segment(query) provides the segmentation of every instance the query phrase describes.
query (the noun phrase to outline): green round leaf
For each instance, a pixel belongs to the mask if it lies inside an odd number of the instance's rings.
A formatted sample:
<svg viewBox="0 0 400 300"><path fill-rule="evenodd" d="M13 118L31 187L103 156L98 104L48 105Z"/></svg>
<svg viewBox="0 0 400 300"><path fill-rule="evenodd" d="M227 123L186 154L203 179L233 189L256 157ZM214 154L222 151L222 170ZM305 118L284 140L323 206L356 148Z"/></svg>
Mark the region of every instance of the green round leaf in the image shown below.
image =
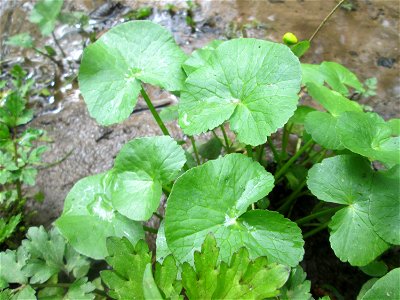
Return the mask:
<svg viewBox="0 0 400 300"><path fill-rule="evenodd" d="M400 137L392 137L392 129L381 117L374 113L346 112L339 117L337 125L337 131L340 137L341 142L345 147L353 152L363 155L373 160L377 160L390 165L400 163Z"/></svg>
<svg viewBox="0 0 400 300"><path fill-rule="evenodd" d="M330 240L332 248L337 256L343 261L349 261L350 264L357 266L364 266L371 262L378 256L388 249L389 245L377 234L370 220L372 215L377 212L369 212L370 197L375 194L382 182L376 180L377 176L382 176L382 174L372 170L368 161L361 157L353 155L342 155L323 160L322 163L314 165L309 171L307 184L312 193L321 200L324 201L346 205L333 216L329 226L332 230Z"/></svg>
<svg viewBox="0 0 400 300"><path fill-rule="evenodd" d="M373 261L367 265L359 268L366 274L373 277L379 277L383 276L388 272L388 268L384 261Z"/></svg>
<svg viewBox="0 0 400 300"><path fill-rule="evenodd" d="M371 223L373 224L374 229L378 234L382 238L389 243L397 245L400 245L400 184L400 166L397 166L386 172L383 172L377 175L374 180L374 189L372 194L371 192L369 211Z"/></svg>
<svg viewBox="0 0 400 300"><path fill-rule="evenodd" d="M87 105L90 113L100 124L107 125L120 122L127 118L131 113L137 101L137 97L141 88L141 82L149 83L171 91L177 91L181 89L185 76L181 66L186 56L176 43L168 30L150 21L132 21L114 27L93 44L87 47L84 52L79 73L80 89Z"/></svg>
<svg viewBox="0 0 400 300"><path fill-rule="evenodd" d="M179 123L185 133L190 135L197 134L211 130L229 120L231 129L237 133L237 137L240 142L256 146L265 142L268 136L284 125L293 114L296 108L301 79L301 73L299 61L286 45L253 39L235 39L223 43L214 50L208 52L210 55L207 61L195 71L190 73L186 81L179 105Z"/></svg>
<svg viewBox="0 0 400 300"><path fill-rule="evenodd" d="M120 152L117 156L115 162L113 172L115 176L112 191L112 197L111 202L118 212L127 217L134 220L143 221L148 220L159 205L162 192L162 185L174 180L186 161L184 150L170 136L160 136L156 137L147 137L135 139L124 145Z"/></svg>
<svg viewBox="0 0 400 300"><path fill-rule="evenodd" d="M328 149L341 150L344 148L340 141L340 138L336 130L337 118L343 113L347 111L355 111L362 112L362 108L359 104L344 97L340 94L325 87L310 82L306 84L307 90L311 97L318 102L328 111L327 113L318 111L308 114L306 119L305 126L307 131L317 143Z"/></svg>
<svg viewBox="0 0 400 300"><path fill-rule="evenodd" d="M273 177L260 164L241 154L231 154L221 158L208 162L198 167L191 169L178 178L174 185L168 201L165 222L165 234L168 246L175 257L182 262L186 261L193 262L193 252L199 249L208 233L212 232L216 239L220 252L219 257L226 262L238 249L244 246L248 249L251 257L267 256L270 262L276 262L294 266L301 260L304 252L301 232L297 225L276 212L255 210L246 212L247 207L267 195L273 188Z"/></svg>
<svg viewBox="0 0 400 300"><path fill-rule="evenodd" d="M400 268L396 268L381 278L377 280L374 284L364 295L360 300L373 300L380 299L378 300L393 299L400 299L400 291L399 287L400 277Z"/></svg>
<svg viewBox="0 0 400 300"><path fill-rule="evenodd" d="M331 149L338 150L344 149L340 142L339 136L337 135L336 130L337 119L329 113L319 111L315 111L308 114L305 120L305 128L308 133L312 136L312 139L322 146L327 149Z"/></svg>
<svg viewBox="0 0 400 300"><path fill-rule="evenodd" d="M106 173L96 175L84 178L77 182L66 197L64 205L64 210L61 216L56 220L56 225L62 234L76 250L80 253L95 259L102 259L107 256L106 239L111 236L124 237L128 238L132 243L136 243L140 239L144 239L144 233L141 224L130 220L116 212L111 204L111 195L109 187L110 175Z"/></svg>
<svg viewBox="0 0 400 300"><path fill-rule="evenodd" d="M32 37L29 33L22 33L9 37L5 42L6 45L21 47L26 48L30 48L34 47L34 43Z"/></svg>

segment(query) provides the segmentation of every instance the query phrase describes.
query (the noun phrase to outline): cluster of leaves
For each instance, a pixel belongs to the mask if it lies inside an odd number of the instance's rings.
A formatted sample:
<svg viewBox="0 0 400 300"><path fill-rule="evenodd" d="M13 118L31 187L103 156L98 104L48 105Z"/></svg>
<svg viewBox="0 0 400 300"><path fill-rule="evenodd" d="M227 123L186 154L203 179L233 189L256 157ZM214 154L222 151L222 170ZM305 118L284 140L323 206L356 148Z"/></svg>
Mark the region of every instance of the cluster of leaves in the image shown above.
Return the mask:
<svg viewBox="0 0 400 300"><path fill-rule="evenodd" d="M95 259L106 259L115 271L104 271L101 276L110 290L109 295L115 299L130 298L138 293L145 298L179 298L182 287L189 298L281 297L286 299L309 298L309 283L299 266L304 254L304 239L329 226L331 247L339 258L368 272L381 254L393 245L398 245L399 203L399 119L385 121L375 113L365 113L362 106L348 98L351 92L365 93L365 88L353 73L339 64L327 61L319 65L300 64L298 58L305 50L296 52L296 43L290 48L284 45L256 39L236 39L228 41L215 41L187 57L166 29L149 21L134 21L119 25L107 32L95 43L85 49L79 73L80 88L91 115L103 126L125 121L130 115L141 93L165 136L140 138L128 142L120 151L111 170L80 180L68 194L61 217L56 222L56 227L77 252ZM164 119L177 117L183 132L190 137L193 156L170 137L167 128L151 103L142 83L155 85L180 96L179 105L162 114ZM152 277L151 256L143 242L144 232L141 222L146 221L157 211L163 192L167 198L166 213L157 235L157 257L159 261ZM384 290L394 300L397 274L396 268L374 283L365 286L362 297L384 297ZM295 222L290 219L300 195L310 192L314 195L309 214L297 216ZM262 275L273 270L287 274L270 287ZM299 93L306 92L325 112L299 103ZM194 136L211 131L215 138L197 147ZM281 149L276 147L270 136L283 127ZM287 149L290 134L296 137L296 149L290 153ZM268 159L265 154L268 146L273 152L273 160ZM377 171L372 168L372 162L380 162L382 169ZM316 229L307 230L309 222L316 220ZM288 278L290 271L291 275L286 286L277 292ZM224 138L219 137L216 130L219 126ZM182 271L181 282L175 273ZM207 239L211 232L215 240ZM225 133L228 125L232 134Z"/></svg>
<svg viewBox="0 0 400 300"><path fill-rule="evenodd" d="M77 253L66 241L55 228L48 232L42 227L31 227L27 233L27 239L22 241L22 245L16 250L7 250L4 252L0 252L0 299L36 299L36 296L41 299L94 299L95 282L88 282L87 274L90 267L90 261L85 257ZM18 284L17 288L14 287Z"/></svg>
<svg viewBox="0 0 400 300"><path fill-rule="evenodd" d="M11 89L6 90L7 81L3 81L1 84L4 91L1 96L0 105L0 183L1 187L0 194L0 209L1 213L0 226L0 244L9 238L23 218L24 205L29 195L24 194L23 185L34 185L37 172L37 166L41 164L41 159L43 154L48 148L44 145L37 145L37 142L45 140L44 131L32 128L27 128L21 132L20 128L30 122L33 117L33 111L27 107L29 95L31 88L34 83L33 79L27 78L27 74L19 65L15 65L10 72L11 78Z"/></svg>

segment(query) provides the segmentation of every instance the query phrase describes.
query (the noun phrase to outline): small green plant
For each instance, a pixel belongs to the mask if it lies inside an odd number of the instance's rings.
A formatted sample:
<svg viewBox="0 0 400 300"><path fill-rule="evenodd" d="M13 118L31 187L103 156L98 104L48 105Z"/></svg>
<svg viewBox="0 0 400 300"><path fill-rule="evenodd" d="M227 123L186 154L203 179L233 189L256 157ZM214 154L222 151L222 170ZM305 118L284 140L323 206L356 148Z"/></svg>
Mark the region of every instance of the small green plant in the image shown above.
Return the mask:
<svg viewBox="0 0 400 300"><path fill-rule="evenodd" d="M78 253L99 260L105 259L112 269L100 272L108 296L115 299L233 299L247 298L310 299L310 284L299 264L304 257L304 240L328 228L331 247L339 259L372 274L384 251L400 244L398 233L400 223L399 200L400 160L398 118L387 122L377 114L363 111L363 107L348 97L354 92L365 93L365 87L350 70L337 63L301 64L298 58L308 49L295 47L303 42L308 46L318 31L307 41L299 42L291 46L255 39L241 38L228 41L215 41L187 57L166 29L149 21L134 21L118 25L85 49L79 73L79 85L90 114L103 126L122 122L130 116L141 93L164 136L137 138L124 145L116 157L112 168L106 172L84 178L77 182L66 198L62 215L54 222L58 231ZM360 299L384 298L397 299L398 268L392 270L374 283L368 283L360 293ZM153 106L144 84L154 85L180 96L179 104L160 115ZM171 137L163 120L172 120L175 116L184 134L189 137L191 148L186 149ZM155 260L144 242L145 231L157 234ZM304 91L321 107L321 111L299 104L299 95ZM214 137L208 145L197 143L195 136L209 131ZM153 217L162 221L158 229L141 224ZM165 215L158 212L162 195L166 198ZM289 150L290 137L296 141L293 150ZM372 167L378 161L382 167L379 171Z"/></svg>
<svg viewBox="0 0 400 300"><path fill-rule="evenodd" d="M29 21L37 25L42 36L52 36L54 42L63 57L67 57L64 51L54 33L54 30L57 23L59 21L65 24L75 25L78 24L83 28L88 22L88 17L84 14L80 12L63 12L61 11L64 1L62 0L38 0L29 16ZM25 32L9 37L5 44L13 46L32 49L41 55L48 58L58 66L62 71L63 67L62 62L55 58L57 54L56 50L49 45L45 45L43 49L39 48L31 35Z"/></svg>
<svg viewBox="0 0 400 300"><path fill-rule="evenodd" d="M33 117L33 111L26 106L34 79L27 79L27 74L19 65L15 65L10 72L12 79L12 88L2 93L2 97L0 103L0 182L1 186L0 195L0 209L2 218L0 221L0 243L2 243L11 236L23 218L24 212L24 205L28 198L35 198L24 193L23 185L34 185L37 172L37 166L41 164L41 157L48 147L44 145L35 146L35 142L43 140L45 131L32 128L26 128L21 132L22 127L31 121ZM6 82L3 82L3 88L6 88Z"/></svg>

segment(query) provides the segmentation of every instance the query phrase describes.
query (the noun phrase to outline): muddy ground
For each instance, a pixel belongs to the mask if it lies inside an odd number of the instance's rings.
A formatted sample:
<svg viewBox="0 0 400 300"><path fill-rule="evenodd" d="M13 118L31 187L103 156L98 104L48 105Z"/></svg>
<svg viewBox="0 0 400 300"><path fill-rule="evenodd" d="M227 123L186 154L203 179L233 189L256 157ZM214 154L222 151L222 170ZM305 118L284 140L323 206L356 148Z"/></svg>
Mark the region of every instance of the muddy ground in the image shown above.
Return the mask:
<svg viewBox="0 0 400 300"><path fill-rule="evenodd" d="M2 75L16 62L24 63L41 86L51 86L55 93L54 97L33 99L37 114L31 126L45 129L52 140L51 149L44 158L48 162L54 162L71 153L64 161L56 166L40 171L37 188L44 192L45 203L33 206L37 211L34 221L41 224L50 224L61 213L65 196L71 188L80 178L109 169L116 154L124 143L136 137L161 134L150 114L141 106L123 124L107 127L98 126L89 116L76 84L66 83L66 78L76 72L83 45L87 40L77 29L62 25L58 26L55 33L68 57L64 62L65 69L62 75L52 64L28 50L20 51L3 45L6 37L18 33L28 31L39 37L36 29L25 19L32 6L32 1L20 1L11 0L0 3L1 19L0 23ZM399 37L399 1L380 1L356 0L346 9L339 9L314 40L312 48L303 58L302 62L319 63L325 60L342 63L356 73L362 81L375 76L378 81L377 96L359 100L370 106L387 119L400 116ZM287 30L294 33L301 39L309 38L320 22L335 5L336 1L299 1L270 0L238 1L198 1L192 15L196 24L195 32L186 24L187 6L185 1L157 1L149 19L168 27L173 33L178 43L189 53L216 38L226 39L239 36L254 37L278 41ZM121 21L125 12L149 4L141 1L131 1L109 2L111 9L101 11L106 2L101 0L69 0L64 6L69 10L81 10L92 14L91 29L99 34ZM176 102L176 97L154 90L152 96L156 104L163 105ZM179 9L174 16L164 9L166 3L175 3ZM341 291L351 298L357 294L360 286L354 287L354 292L342 290L349 288L344 285ZM332 268L323 272L350 272L347 266L339 270ZM182 137L176 125L170 124L174 135ZM319 268L315 263L308 268L314 271ZM365 276L358 274L362 283ZM314 278L314 285L320 279Z"/></svg>

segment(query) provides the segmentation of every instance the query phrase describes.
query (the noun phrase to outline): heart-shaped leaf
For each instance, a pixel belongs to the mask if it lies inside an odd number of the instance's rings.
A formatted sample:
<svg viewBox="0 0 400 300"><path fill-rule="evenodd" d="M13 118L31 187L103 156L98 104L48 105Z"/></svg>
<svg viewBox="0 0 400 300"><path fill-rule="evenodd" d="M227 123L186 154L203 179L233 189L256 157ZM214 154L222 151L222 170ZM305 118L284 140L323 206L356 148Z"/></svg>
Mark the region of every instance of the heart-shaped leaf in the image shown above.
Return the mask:
<svg viewBox="0 0 400 300"><path fill-rule="evenodd" d="M266 142L268 136L284 125L293 114L296 108L301 79L300 65L297 57L285 45L254 39L237 39L223 42L214 51L208 51L209 56L206 62L196 70L191 72L186 80L179 105L179 124L186 134L193 135L211 130L230 119L230 129L237 133L238 141L255 146Z"/></svg>
<svg viewBox="0 0 400 300"><path fill-rule="evenodd" d="M162 185L174 180L186 161L184 150L170 136L159 136L155 137L147 137L135 139L124 145L120 152L116 157L113 172L115 176L112 191L112 205L123 215L133 220L144 221L149 219L153 213L158 208L162 192Z"/></svg>
<svg viewBox="0 0 400 300"><path fill-rule="evenodd" d="M317 143L328 149L335 149L339 150L345 148L341 144L339 135L336 131L337 118L343 113L347 111L355 111L362 112L362 108L359 104L344 97L340 93L331 90L323 86L320 86L313 83L307 83L307 89L310 96L321 104L328 112L322 112L318 111L309 113L306 118L305 123L305 127L307 131Z"/></svg>
<svg viewBox="0 0 400 300"><path fill-rule="evenodd" d="M168 247L180 262L193 262L193 252L199 249L208 233L213 233L220 248L219 258L225 261L229 260L233 253L243 246L247 247L251 258L266 256L270 262L277 262L295 267L302 258L304 252L301 232L297 225L276 212L256 210L246 212L248 207L268 194L273 188L273 176L264 169L260 164L241 154L231 154L221 158L208 162L198 167L189 170L177 179L168 200L165 222L165 233Z"/></svg>
<svg viewBox="0 0 400 300"><path fill-rule="evenodd" d="M389 165L400 164L400 136L392 137L392 127L384 121L380 116L374 113L346 112L339 117L337 124L337 131L340 137L341 142L345 147L353 152L360 154L367 157L372 160L378 160Z"/></svg>
<svg viewBox="0 0 400 300"><path fill-rule="evenodd" d="M121 215L112 207L111 200L110 182L112 175L105 173L87 177L82 179L76 183L67 196L65 200L63 214L56 220L56 226L69 242L78 252L95 259L102 259L107 256L106 241L107 237L114 236L127 238L133 243L144 237L144 232L140 223L132 221Z"/></svg>
<svg viewBox="0 0 400 300"><path fill-rule="evenodd" d="M322 163L314 165L309 171L307 184L313 194L323 201L346 205L334 215L329 226L332 230L330 240L332 248L337 256L343 261L347 261L351 264L357 266L365 266L390 247L384 239L392 243L394 236L398 235L400 218L398 209L392 210L399 206L398 193L398 188L394 181L400 182L399 175L394 175L393 171L387 172L382 171L376 172L372 170L368 161L361 157L353 155L342 155L323 160ZM372 220L383 223L373 225Z"/></svg>
<svg viewBox="0 0 400 300"><path fill-rule="evenodd" d="M141 89L141 82L149 83L171 91L177 91L181 89L185 76L181 66L187 57L176 43L168 30L150 21L132 21L114 27L93 44L87 47L84 52L79 73L80 90L88 107L91 116L95 118L100 124L107 125L120 122L127 118L131 113L137 101L138 95Z"/></svg>

